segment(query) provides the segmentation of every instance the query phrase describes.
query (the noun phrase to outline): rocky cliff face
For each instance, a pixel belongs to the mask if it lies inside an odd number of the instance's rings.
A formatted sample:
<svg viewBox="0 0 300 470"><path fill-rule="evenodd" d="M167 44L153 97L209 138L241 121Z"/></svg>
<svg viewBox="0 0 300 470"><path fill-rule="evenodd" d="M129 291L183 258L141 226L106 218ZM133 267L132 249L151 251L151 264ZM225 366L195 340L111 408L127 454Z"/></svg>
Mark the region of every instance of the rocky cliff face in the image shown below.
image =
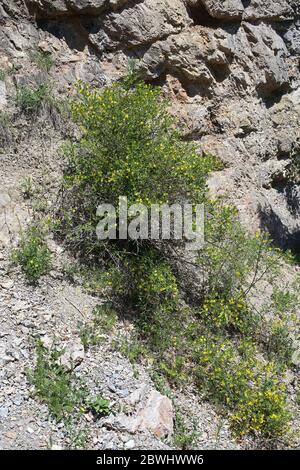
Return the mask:
<svg viewBox="0 0 300 470"><path fill-rule="evenodd" d="M27 175L49 180L39 203L47 203L60 174L58 154L66 125L61 117L51 116L51 125L41 116L35 121L23 116L15 102L17 88L24 85L37 86L47 81L55 97L62 100L72 92L74 83L79 79L99 87L112 82L124 73L130 58L138 59L140 71L146 81L161 85L186 133L186 138L198 142L199 151L215 154L224 162L224 169L214 174L209 181L212 194L224 195L238 207L243 222L251 231L261 227L269 230L279 246L299 252L300 238L300 188L299 184L300 136L300 5L299 0L2 0L0 7L0 305L4 312L0 335L0 448L45 448L54 435L54 448L70 446L61 427L49 422L46 408L31 399L23 369L33 365L32 341L38 334L46 342L59 332L62 341L73 346L79 343L77 327L83 316L90 317L95 298L67 283L56 266L46 282L35 289L25 284L11 269L6 248L18 236L20 228L30 217L31 208L23 201L19 190L20 180ZM169 401L155 392L147 371L141 365L138 378L129 361L110 349L110 337L94 355L83 355L79 371L98 394L98 381L108 398L120 404L121 411L102 427L93 424L93 448L169 448L157 438L173 432L173 410ZM213 407L200 401L191 389L176 396L189 421L189 431L194 431L192 419L197 422L198 448L239 448L230 434L228 423L219 417ZM55 60L50 72L31 58L39 50ZM51 250L60 258L62 253L52 240ZM129 420L122 410L129 407L132 416ZM293 277L298 268L291 268L287 275ZM118 327L127 332L129 325L121 323ZM241 447L254 447L253 442L247 441ZM158 430L153 438L153 422Z"/></svg>
<svg viewBox="0 0 300 470"><path fill-rule="evenodd" d="M20 68L15 78L17 82L35 81L39 77L28 73L28 53L34 47L38 47L56 56L56 68L51 72L61 94L78 78L99 86L114 79L124 71L128 58L140 59L140 67L145 79L163 86L166 94L172 99L174 111L186 126L188 138L196 140L201 150L218 155L225 162L226 169L211 179L211 190L231 198L239 209L246 224L252 228L267 228L281 247L299 250L299 187L291 169L299 153L300 76L299 71L300 36L300 8L297 0L229 0L224 1L200 0L54 0L29 0L19 1L5 0L0 6L0 57L2 69L17 62ZM5 87L0 81L0 106L5 107Z"/></svg>
<svg viewBox="0 0 300 470"><path fill-rule="evenodd" d="M1 34L0 38L2 67L17 60L23 67L16 77L16 81L37 80L35 76L26 77L26 63L28 51L36 45L57 56L57 67L52 73L60 93L78 78L99 86L121 74L130 56L139 59L144 78L152 82L162 85L172 100L174 111L186 125L188 138L196 140L202 150L219 155L227 168L210 180L213 192L225 194L235 202L248 226L267 228L281 247L297 250L299 239L299 188L290 175L290 168L299 151L300 76L299 71L300 35L300 9L297 0L232 0L222 1L200 0L150 0L138 1L128 0L35 0L15 1L5 0L0 8ZM1 102L4 107L4 90L2 85Z"/></svg>

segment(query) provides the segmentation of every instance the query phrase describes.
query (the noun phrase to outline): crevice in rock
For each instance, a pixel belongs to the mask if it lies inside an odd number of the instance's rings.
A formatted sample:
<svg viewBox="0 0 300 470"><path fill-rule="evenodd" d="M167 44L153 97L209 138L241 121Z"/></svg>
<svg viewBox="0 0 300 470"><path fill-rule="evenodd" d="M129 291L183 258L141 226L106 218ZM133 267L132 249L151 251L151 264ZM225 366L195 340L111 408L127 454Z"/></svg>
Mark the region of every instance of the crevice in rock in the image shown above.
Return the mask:
<svg viewBox="0 0 300 470"><path fill-rule="evenodd" d="M189 6L187 9L190 17L194 23L194 25L197 25L209 27L216 27L220 25L220 21L221 20L211 17L205 8L202 4L198 4L197 6Z"/></svg>
<svg viewBox="0 0 300 470"><path fill-rule="evenodd" d="M212 97L212 93L211 88L207 84L196 82L192 82L181 75L174 74L174 70L171 74L179 80L188 97L191 98L195 98L193 97L199 96L207 98L211 98Z"/></svg>
<svg viewBox="0 0 300 470"><path fill-rule="evenodd" d="M75 49L78 51L83 51L86 46L90 45L88 34L82 26L79 20L75 18L67 18L59 20L45 19L41 19L37 20L37 27L42 30L60 39L64 39L70 49Z"/></svg>
<svg viewBox="0 0 300 470"><path fill-rule="evenodd" d="M251 0L241 0L244 7L245 8L249 7L251 3Z"/></svg>
<svg viewBox="0 0 300 470"><path fill-rule="evenodd" d="M93 17L81 17L79 21L80 21L81 26L83 27L87 34L87 35L92 34L98 34L101 28L101 21L98 20L100 19Z"/></svg>
<svg viewBox="0 0 300 470"><path fill-rule="evenodd" d="M283 250L289 250L299 259L300 253L300 233L299 229L291 230L284 224L280 218L274 211L270 205L266 207L260 207L259 210L260 224L261 228L269 233L272 239L275 246L277 246Z"/></svg>
<svg viewBox="0 0 300 470"><path fill-rule="evenodd" d="M257 88L258 97L261 98L265 105L267 109L271 109L274 105L279 103L284 95L289 93L291 90L291 85L287 83L284 84L273 91L269 91L267 83L262 85Z"/></svg>
<svg viewBox="0 0 300 470"><path fill-rule="evenodd" d="M293 216L298 217L299 217L300 213L300 187L291 181L290 181L286 184L281 186L279 185L277 189L280 192L285 196L289 209Z"/></svg>
<svg viewBox="0 0 300 470"><path fill-rule="evenodd" d="M157 86L163 87L166 83L167 75L169 75L177 79L180 84L186 93L187 97L190 98L201 95L200 96L204 97L211 98L212 93L209 87L205 84L197 82L193 82L184 77L184 76L174 69L166 67L162 73L157 78L145 81L151 84Z"/></svg>
<svg viewBox="0 0 300 470"><path fill-rule="evenodd" d="M299 185L296 184L291 181L286 182L288 183L279 183L273 186L281 195L282 193L285 198L290 212L294 217L298 217L300 214L300 189Z"/></svg>
<svg viewBox="0 0 300 470"><path fill-rule="evenodd" d="M198 4L197 6L191 6L187 7L188 13L193 22L193 26L199 26L206 27L211 29L215 29L219 28L224 30L233 35L237 34L238 31L241 26L242 20L240 19L235 19L231 18L229 19L225 19L215 18L211 16L202 4Z"/></svg>
<svg viewBox="0 0 300 470"><path fill-rule="evenodd" d="M215 80L219 83L223 82L230 74L231 72L230 68L228 64L209 64L209 69Z"/></svg>

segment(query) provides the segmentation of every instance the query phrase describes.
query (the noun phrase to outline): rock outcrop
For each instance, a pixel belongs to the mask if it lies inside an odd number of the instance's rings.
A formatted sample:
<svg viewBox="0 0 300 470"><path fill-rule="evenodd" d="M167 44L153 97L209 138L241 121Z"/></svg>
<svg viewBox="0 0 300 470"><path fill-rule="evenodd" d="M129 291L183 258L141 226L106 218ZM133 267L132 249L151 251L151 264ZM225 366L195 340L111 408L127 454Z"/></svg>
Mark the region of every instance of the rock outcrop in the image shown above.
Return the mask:
<svg viewBox="0 0 300 470"><path fill-rule="evenodd" d="M227 195L239 208L245 224L251 228L267 227L281 247L297 250L299 234L299 188L291 175L290 169L299 152L299 94L300 8L297 0L163 0L30 0L12 2L4 0L0 8L0 20L3 26L0 33L0 63L3 70L17 63L20 68L14 80L35 80L37 75L28 73L30 67L30 50L38 46L56 57L56 67L51 73L61 94L79 78L100 87L124 73L129 58L139 59L141 72L145 79L162 85L165 92L172 100L174 111L186 125L188 137L198 142L200 151L214 152L225 162L226 170L211 179L212 191ZM6 85L0 81L0 109L8 106Z"/></svg>

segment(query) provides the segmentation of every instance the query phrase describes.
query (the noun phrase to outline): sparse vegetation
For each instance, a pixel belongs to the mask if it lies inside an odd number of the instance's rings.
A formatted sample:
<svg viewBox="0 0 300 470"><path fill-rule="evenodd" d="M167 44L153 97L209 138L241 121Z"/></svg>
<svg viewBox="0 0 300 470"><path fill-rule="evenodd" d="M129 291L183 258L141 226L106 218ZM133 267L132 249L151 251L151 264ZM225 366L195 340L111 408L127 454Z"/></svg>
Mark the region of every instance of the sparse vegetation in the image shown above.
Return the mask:
<svg viewBox="0 0 300 470"><path fill-rule="evenodd" d="M299 298L297 294L297 285L295 285L295 290L288 290L275 287L271 296L270 303L262 310L263 324L261 328L262 341L264 344L269 358L280 364L288 366L292 365L295 352L299 349L299 319L295 313L299 305ZM269 314L270 310L272 313L271 318L267 319Z"/></svg>
<svg viewBox="0 0 300 470"><path fill-rule="evenodd" d="M83 344L86 349L90 346L99 344L111 330L115 327L117 319L117 315L111 304L104 304L96 307L93 311L93 315L94 317L92 323L90 324L83 325L80 331L81 340Z"/></svg>
<svg viewBox="0 0 300 470"><path fill-rule="evenodd" d="M126 356L133 365L135 363L147 355L147 349L145 345L139 338L135 337L128 338L124 337L123 336L116 344L116 346L124 356Z"/></svg>
<svg viewBox="0 0 300 470"><path fill-rule="evenodd" d="M89 400L88 399L87 405L88 409L93 413L96 418L109 415L111 411L110 404L109 400L105 399L101 396L98 396L94 398Z"/></svg>
<svg viewBox="0 0 300 470"><path fill-rule="evenodd" d="M91 411L96 419L102 416L110 415L111 409L110 402L99 395L92 398L90 397L86 386L76 378L73 372L67 370L61 365L60 360L63 350L59 350L55 345L49 350L43 346L41 342L38 342L36 350L37 357L35 369L28 371L28 378L31 384L34 385L35 395L43 402L47 404L51 415L58 422L63 421L66 425L69 431L71 439L74 445L81 447L85 441L86 433L75 431L74 426L78 417L84 412Z"/></svg>
<svg viewBox="0 0 300 470"><path fill-rule="evenodd" d="M87 446L90 435L89 436L89 431L85 429L77 429L77 426L72 426L72 425L67 427L69 438L69 449L72 450L76 449L77 450L83 450L87 449Z"/></svg>
<svg viewBox="0 0 300 470"><path fill-rule="evenodd" d="M49 272L51 268L51 255L44 238L45 235L42 228L38 225L32 225L22 237L18 247L13 251L13 260L20 265L24 273L29 281L35 282L43 275Z"/></svg>
<svg viewBox="0 0 300 470"><path fill-rule="evenodd" d="M24 198L26 199L30 199L34 194L34 189L33 182L31 177L24 177L21 182L21 190Z"/></svg>
<svg viewBox="0 0 300 470"><path fill-rule="evenodd" d="M36 396L43 402L47 404L51 415L58 421L64 420L72 413L79 412L84 405L87 394L86 390L81 386L76 386L72 380L72 375L59 364L59 357L63 353L55 348L49 351L40 343L37 344L37 360L35 369L28 372L29 381L34 385Z"/></svg>
<svg viewBox="0 0 300 470"><path fill-rule="evenodd" d="M175 423L174 444L179 448L184 450L188 449L192 449L193 445L197 438L199 434L196 430L189 431L186 427L185 421L183 415L177 408L175 416Z"/></svg>
<svg viewBox="0 0 300 470"><path fill-rule="evenodd" d="M64 100L59 100L54 96L52 84L46 80L45 82L31 86L26 85L17 87L16 104L24 115L31 118L36 118L41 116L45 119L50 122L56 127L58 126L61 121L61 116L66 113L66 106Z"/></svg>
<svg viewBox="0 0 300 470"><path fill-rule="evenodd" d="M7 77L12 76L13 76L18 69L18 66L15 64L13 64L10 68L4 69L3 68L0 72L0 79L1 81L5 81Z"/></svg>
<svg viewBox="0 0 300 470"><path fill-rule="evenodd" d="M1 151L1 147L3 147L12 141L13 134L12 118L7 112L1 111L0 111L0 153Z"/></svg>
<svg viewBox="0 0 300 470"><path fill-rule="evenodd" d="M40 70L44 71L48 73L55 64L55 60L51 54L38 49L35 49L31 54L31 58L32 62L36 64Z"/></svg>
<svg viewBox="0 0 300 470"><path fill-rule="evenodd" d="M35 114L40 111L45 100L49 92L48 84L44 83L35 88L31 88L27 86L21 86L17 89L17 93L16 102L22 112L26 114Z"/></svg>

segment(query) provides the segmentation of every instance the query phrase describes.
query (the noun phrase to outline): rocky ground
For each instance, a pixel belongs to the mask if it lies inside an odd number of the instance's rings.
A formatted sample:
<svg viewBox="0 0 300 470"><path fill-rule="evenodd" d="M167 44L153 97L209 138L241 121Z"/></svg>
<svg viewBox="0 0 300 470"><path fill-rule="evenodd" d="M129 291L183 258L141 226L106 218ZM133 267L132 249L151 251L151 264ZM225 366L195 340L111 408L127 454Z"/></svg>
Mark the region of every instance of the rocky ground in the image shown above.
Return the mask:
<svg viewBox="0 0 300 470"><path fill-rule="evenodd" d="M88 448L103 449L123 449L129 448L160 449L175 448L171 438L159 440L155 435L162 437L172 433L174 413L170 400L157 392L147 372L147 368L142 366L133 366L129 361L111 347L109 341L85 354L78 336L78 323L88 319L92 307L95 303L95 299L83 293L80 288L76 288L58 280L50 278L38 290L29 288L17 279L12 280L10 285L2 281L4 287L1 293L1 311L2 325L0 349L1 355L0 430L1 437L0 444L1 448L23 449L55 448L59 446L67 449L72 443L63 426L50 421L47 407L33 398L25 373L26 369L34 366L34 342L38 334L46 343L55 337L68 353L77 355L78 362L82 361L75 370L87 384L91 395L101 393L118 411L94 423L90 414L85 415L80 426L88 431L87 444ZM208 404L199 403L192 392L174 400L184 409L189 410L187 426L195 428L199 434L197 443L200 448L237 448L238 446L230 437L228 427ZM117 325L118 330L126 329L126 325L122 323Z"/></svg>
<svg viewBox="0 0 300 470"><path fill-rule="evenodd" d="M69 282L61 272L63 256L59 247L53 243L52 248L56 258L57 267L37 287L28 285L17 268L11 265L10 250L1 250L0 291L0 307L1 323L0 346L1 383L0 396L0 447L4 449L54 449L86 446L97 449L165 449L174 448L174 432L175 406L185 417L186 433L197 432L195 445L201 448L236 448L240 447L231 437L227 422L219 416L212 406L199 400L193 390L181 392L171 400L157 391L150 377L148 365L133 365L113 347L114 340L132 329L132 325L126 319L120 319L113 332L103 338L103 343L85 352L80 339L80 325L84 325L91 321L93 308L102 300L85 292L82 286ZM47 407L34 398L33 389L28 382L27 371L35 366L35 346L37 338L41 338L45 346L51 347L54 341L65 350L64 356L67 367L74 368L75 374L86 384L91 395L100 394L109 400L114 411L110 415L95 422L91 414L86 413L74 430L70 431L50 419ZM12 182L11 176L7 182L2 178L1 203L5 211L6 221L1 228L2 239L6 241L8 247L19 229L19 223L24 224L30 216L30 211L22 201L20 190L10 190ZM81 430L85 432L84 443L75 441ZM14 187L18 187L18 178Z"/></svg>
<svg viewBox="0 0 300 470"><path fill-rule="evenodd" d="M96 449L113 448L174 448L174 420L177 408L185 417L186 432L197 432L193 448L252 448L259 445L248 440L238 443L231 436L227 423L210 404L201 402L192 389L177 392L171 401L152 381L147 364L133 365L113 347L113 339L132 328L127 319L120 319L114 331L98 346L84 352L79 339L79 324L90 320L93 307L101 300L87 293L81 285L69 281L61 271L66 255L52 242L57 266L36 288L30 287L10 261L10 252L32 215L32 202L24 200L21 189L23 177L32 177L35 185L42 188L40 202L51 205L59 183L62 161L60 148L66 132L64 121L46 112L35 119L20 115L15 103L16 87L49 82L56 98L63 100L72 93L74 83L79 79L101 87L123 74L129 58L138 58L144 78L163 87L165 93L171 100L173 111L185 126L187 138L197 141L200 150L219 155L226 167L210 179L211 192L224 195L238 206L243 223L251 230L260 227L267 228L281 247L299 251L299 184L293 177L292 167L299 154L300 83L299 64L300 42L300 12L297 0L214 1L208 0L146 0L142 1L110 0L23 0L4 0L0 6L0 316L0 449L74 448L75 436L50 420L47 408L34 398L26 374L26 369L35 366L34 341L39 335L47 342L54 338L79 358L74 373L83 378L92 394L100 393L113 403L114 413L95 422L89 413L83 416L78 429L88 429L85 446ZM51 54L55 62L49 73L32 59L32 50ZM8 113L10 120L3 119Z"/></svg>

